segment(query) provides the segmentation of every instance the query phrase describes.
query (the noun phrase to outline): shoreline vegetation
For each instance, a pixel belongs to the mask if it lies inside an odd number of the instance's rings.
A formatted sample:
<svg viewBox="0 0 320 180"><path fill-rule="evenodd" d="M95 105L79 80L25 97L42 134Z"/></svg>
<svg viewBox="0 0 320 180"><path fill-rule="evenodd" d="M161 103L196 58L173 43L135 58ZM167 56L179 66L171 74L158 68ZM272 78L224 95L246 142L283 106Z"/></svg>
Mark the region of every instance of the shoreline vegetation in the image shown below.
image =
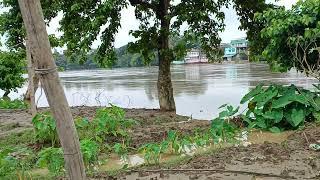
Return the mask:
<svg viewBox="0 0 320 180"><path fill-rule="evenodd" d="M318 103L313 104L313 100L319 102L319 91L313 92L296 87L292 85L288 87L273 85L263 88L261 84L243 97L241 104L249 100L247 112L238 112L239 108L228 105L222 105L220 115L211 121L191 119L185 116L180 116L170 112L166 113L156 109L124 109L114 106L106 108L102 107L71 107L72 112L80 139L80 143L87 171L91 178L140 178L145 179L165 175L173 179L181 177L190 178L197 176L205 178L232 177L246 178L251 177L303 178L308 177L316 178L320 169L320 160L317 150L311 148L310 144L318 144L320 136L319 116ZM0 135L1 155L2 170L0 167L0 176L9 178L18 176L28 178L63 177L65 172L62 153L57 136L55 122L47 108L40 108L38 114L33 118L26 109L14 106L10 109L0 109L0 127L2 132ZM285 161L290 165L296 164L290 170L277 166ZM282 111L282 107L289 111L296 115L291 118Z"/></svg>
<svg viewBox="0 0 320 180"><path fill-rule="evenodd" d="M291 8L279 6L278 2L229 0L210 1L206 0L195 0L174 2L169 0L149 1L142 0L78 1L7 0L0 3L5 10L0 13L0 35L5 36L0 44L0 89L4 91L3 97L0 101L0 179L69 179L76 180L97 179L237 179L320 179L320 13L320 0L301 0L291 4ZM204 56L209 62L245 58L247 55L251 62L267 62L271 71L286 72L293 70L316 79L313 88L305 89L295 85L257 84L241 99L238 106L223 104L218 109L220 113L209 121L193 119L189 117L176 115L176 98L184 99L175 94L172 78L171 62L187 59L196 63L195 56L204 62ZM140 67L145 66L159 66L153 75L156 79L157 98L160 109L124 109L111 104L107 107L69 107L58 71L77 69L87 69L125 67ZM246 38L234 40L229 44L221 43L222 39L219 35L225 31L227 13L223 10L231 5L240 23L239 30L246 31ZM122 19L127 16L122 12L129 7L134 9L134 18L138 20L139 28L128 32L135 40L120 48L115 48L117 36L123 26ZM23 100L10 100L9 94L23 86L26 80L22 76L27 68L29 84ZM37 109L35 96L40 80L50 107ZM58 38L56 33L48 34L46 28L55 17L59 17L59 23L54 25L62 34ZM264 76L256 79L261 82L270 72L258 73ZM63 53L52 52L53 48L64 48ZM94 50L92 46L96 40L100 40ZM130 79L133 75L126 73L124 77ZM199 84L190 88L200 89ZM226 76L237 73L232 70ZM241 62L221 62L225 63L243 63ZM234 92L240 91L232 86ZM222 82L214 81L214 85ZM196 48L198 52L191 52Z"/></svg>

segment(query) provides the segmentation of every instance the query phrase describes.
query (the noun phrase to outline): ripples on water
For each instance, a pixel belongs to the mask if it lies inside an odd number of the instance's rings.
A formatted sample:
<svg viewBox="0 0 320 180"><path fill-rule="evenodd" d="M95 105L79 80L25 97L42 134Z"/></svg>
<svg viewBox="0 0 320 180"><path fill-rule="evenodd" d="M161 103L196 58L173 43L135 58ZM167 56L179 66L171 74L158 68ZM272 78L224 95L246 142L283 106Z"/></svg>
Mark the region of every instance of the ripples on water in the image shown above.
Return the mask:
<svg viewBox="0 0 320 180"><path fill-rule="evenodd" d="M292 84L306 88L312 88L312 84L317 82L315 79L307 78L303 75L294 71L286 73L270 73L268 65L264 64L193 64L191 65L180 65L172 66L172 76L176 105L178 114L190 116L200 119L212 119L218 112L218 107L223 104L228 103L237 106L239 104L241 97L260 82L267 84L274 83L287 85ZM73 106L87 105L91 106L100 105L104 106L111 103L128 108L159 108L158 103L156 83L157 79L157 67L144 67L140 68L129 68L106 70L90 70L70 71L59 73L70 105ZM15 93L10 94L12 98L19 97L26 90L26 86ZM43 92L39 100L39 106L48 106ZM42 93L38 89L37 98Z"/></svg>

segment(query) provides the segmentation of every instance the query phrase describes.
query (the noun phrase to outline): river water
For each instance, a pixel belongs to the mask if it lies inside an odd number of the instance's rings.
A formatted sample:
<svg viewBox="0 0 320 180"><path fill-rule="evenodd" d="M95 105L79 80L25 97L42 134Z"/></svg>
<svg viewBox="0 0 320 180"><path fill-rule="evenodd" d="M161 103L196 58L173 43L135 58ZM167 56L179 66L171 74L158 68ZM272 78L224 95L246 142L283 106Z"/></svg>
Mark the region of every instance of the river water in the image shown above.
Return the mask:
<svg viewBox="0 0 320 180"><path fill-rule="evenodd" d="M313 88L312 84L318 82L314 79L305 77L304 75L291 71L287 73L271 73L267 64L248 64L206 64L176 65L172 66L172 76L175 100L178 114L182 115L191 116L198 119L213 119L218 113L218 107L223 104L228 103L237 106L239 104L241 97L260 82L267 84L274 83L287 85L292 84L307 88ZM107 70L85 70L61 72L60 75L68 101L71 106L80 106L84 105L93 106L104 106L110 103L126 108L159 108L158 101L156 84L157 80L157 67L142 67L140 68L126 68ZM47 106L47 102L43 91L37 90L38 106ZM13 98L20 97L25 91L27 87L23 87L16 93L9 94Z"/></svg>

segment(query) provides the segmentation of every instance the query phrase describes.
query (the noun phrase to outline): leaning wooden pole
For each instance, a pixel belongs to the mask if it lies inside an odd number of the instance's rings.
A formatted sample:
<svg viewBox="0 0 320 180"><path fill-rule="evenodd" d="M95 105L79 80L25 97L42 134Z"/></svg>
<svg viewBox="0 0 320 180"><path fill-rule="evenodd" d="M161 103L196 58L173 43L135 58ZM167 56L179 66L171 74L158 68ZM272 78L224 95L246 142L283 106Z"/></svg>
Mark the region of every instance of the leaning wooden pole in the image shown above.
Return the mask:
<svg viewBox="0 0 320 180"><path fill-rule="evenodd" d="M48 101L51 110L56 121L57 129L61 145L63 149L66 169L70 179L75 180L81 180L86 179L84 164L80 150L79 139L75 127L71 112L61 84L53 57L43 16L41 5L39 0L18 0L20 8L27 34L30 48L31 57L34 61L35 65L35 72L40 75L40 80Z"/></svg>

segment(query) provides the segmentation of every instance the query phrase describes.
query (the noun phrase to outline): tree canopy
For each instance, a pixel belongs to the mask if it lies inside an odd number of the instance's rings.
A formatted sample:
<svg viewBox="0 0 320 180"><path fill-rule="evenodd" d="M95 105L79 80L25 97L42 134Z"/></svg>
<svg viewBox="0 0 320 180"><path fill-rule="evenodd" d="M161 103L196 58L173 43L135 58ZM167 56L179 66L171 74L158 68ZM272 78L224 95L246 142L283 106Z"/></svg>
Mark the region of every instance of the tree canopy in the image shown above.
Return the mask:
<svg viewBox="0 0 320 180"><path fill-rule="evenodd" d="M261 30L267 25L262 22L255 19L255 14L258 13L262 13L267 10L270 9L275 9L279 7L272 4L266 3L266 0L245 0L247 1L240 0L233 0L234 4L234 8L235 8L240 21L240 25L239 29L244 30L246 30L247 38L249 42L250 56L251 61L257 61L262 59L262 52L264 48L268 42L268 39L261 37Z"/></svg>
<svg viewBox="0 0 320 180"><path fill-rule="evenodd" d="M101 44L98 49L96 58L101 65L109 65L115 56L113 44L115 35L120 27L120 23L121 15L120 11L130 5L135 6L135 16L140 22L139 30L129 32L139 40L129 45L130 52L137 52L143 55L145 60L149 61L154 57L154 53L159 47L159 39L161 28L160 18L161 12L160 0L150 0L144 1L140 0L102 1L86 1L74 0L72 1L64 1L61 6L64 14L61 23L61 30L65 33L62 38L67 45L70 54L82 54L84 55L90 51L92 43L100 35ZM186 48L186 44L194 38L198 38L203 49L210 53L211 47L216 47L221 42L217 32L224 30L224 14L220 8L228 2L226 0L212 1L203 0L193 1L182 0L180 3L173 3L173 1L169 1L168 13L166 17L170 22L170 32L165 32L171 35L182 34L186 41L180 43L176 43L175 46L170 48L170 53L175 57L180 57ZM180 28L184 24L188 27L183 33Z"/></svg>
<svg viewBox="0 0 320 180"><path fill-rule="evenodd" d="M320 79L320 58L319 54L320 38L320 0L307 0L303 1L300 1L288 11L283 8L271 9L263 13L257 14L257 20L262 23L264 23L265 28L262 29L261 33L261 37L267 41L265 48L263 48L263 57L267 59L272 68L281 71L287 71L294 67L301 71Z"/></svg>
<svg viewBox="0 0 320 180"><path fill-rule="evenodd" d="M5 10L0 14L0 35L5 37L5 46L10 50L25 50L25 42L26 34L24 26L23 21L19 7L18 0L4 0L0 2L0 7ZM58 12L60 8L60 4L55 0L40 0L43 8L43 13L45 17L47 23L49 23L52 18L56 17ZM57 39L54 35L49 35L50 41L53 46L58 46Z"/></svg>
<svg viewBox="0 0 320 180"><path fill-rule="evenodd" d="M21 54L14 52L6 52L0 51L0 89L4 91L5 91L4 97L5 96L6 96L12 91L16 90L22 86L25 80L22 76L24 71L23 69L25 65L24 60L23 62L23 57Z"/></svg>

